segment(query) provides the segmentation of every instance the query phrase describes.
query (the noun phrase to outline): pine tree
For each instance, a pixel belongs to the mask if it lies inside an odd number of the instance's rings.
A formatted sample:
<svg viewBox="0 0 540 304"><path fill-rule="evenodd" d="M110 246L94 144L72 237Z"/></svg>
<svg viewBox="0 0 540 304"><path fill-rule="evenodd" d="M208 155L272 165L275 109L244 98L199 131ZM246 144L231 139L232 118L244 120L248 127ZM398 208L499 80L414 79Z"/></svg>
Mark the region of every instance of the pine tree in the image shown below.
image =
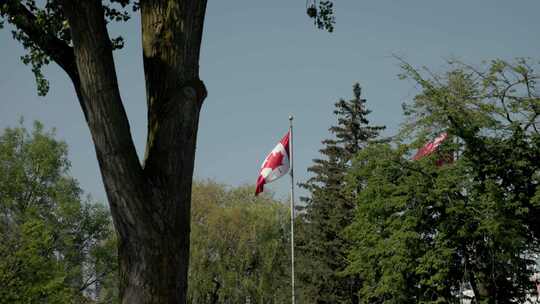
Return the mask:
<svg viewBox="0 0 540 304"><path fill-rule="evenodd" d="M350 224L353 218L354 204L355 200L350 198L351 193L344 192L345 184L344 179L353 157L369 142L376 139L385 126L370 126L367 117L371 111L366 108L366 100L361 97L362 90L357 82L353 87L353 98L347 101L342 99L335 103L334 113L337 117L337 125L332 127L328 130L336 137L322 141L323 147L320 151L322 158L313 160L314 164L308 169L313 175L307 182L299 185L310 192L310 197L301 198L306 203L305 210L300 222L303 227L299 227L298 244L300 269L299 278L301 282L302 295L309 303L357 303L356 292L360 283L357 278L339 275L346 266L347 241L342 236L343 229Z"/></svg>

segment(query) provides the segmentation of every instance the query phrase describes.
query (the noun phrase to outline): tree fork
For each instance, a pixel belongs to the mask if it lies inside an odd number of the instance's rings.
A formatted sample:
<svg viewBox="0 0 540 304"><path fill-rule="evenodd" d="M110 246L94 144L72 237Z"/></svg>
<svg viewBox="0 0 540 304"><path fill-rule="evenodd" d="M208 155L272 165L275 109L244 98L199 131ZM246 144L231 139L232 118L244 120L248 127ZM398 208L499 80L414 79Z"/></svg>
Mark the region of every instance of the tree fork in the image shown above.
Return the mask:
<svg viewBox="0 0 540 304"><path fill-rule="evenodd" d="M190 206L196 139L200 109L207 94L206 87L199 77L199 58L206 4L206 0L140 0L143 42L143 54L148 110L148 137L145 159L141 166L132 139L129 123L120 96L110 40L108 35L102 2L98 0L73 1L61 0L62 11L70 26L73 47L39 26L36 18L20 1L0 0L0 10L13 18L12 22L65 71L72 81L92 136L115 227L119 235L120 293L122 303L185 303L187 299L187 272L189 259Z"/></svg>
<svg viewBox="0 0 540 304"><path fill-rule="evenodd" d="M140 165L133 144L126 115L120 98L110 43L103 16L103 9L99 1L90 1L73 5L66 1L64 5L71 26L84 103L88 109L88 122L94 141L116 228L119 232L120 292L122 303L185 303L187 299L187 272L189 260L190 203L196 139L200 109L206 94L206 88L198 76L198 65L205 1L141 1L144 63L148 105L148 139L144 166ZM84 24L91 24L92 31L85 31Z"/></svg>

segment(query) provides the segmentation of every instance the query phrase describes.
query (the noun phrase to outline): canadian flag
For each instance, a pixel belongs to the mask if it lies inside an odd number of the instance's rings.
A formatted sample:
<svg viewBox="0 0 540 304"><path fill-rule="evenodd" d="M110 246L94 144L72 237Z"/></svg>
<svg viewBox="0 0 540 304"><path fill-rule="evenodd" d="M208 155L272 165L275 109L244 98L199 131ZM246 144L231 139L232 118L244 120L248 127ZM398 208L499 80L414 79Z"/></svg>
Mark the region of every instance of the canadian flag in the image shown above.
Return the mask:
<svg viewBox="0 0 540 304"><path fill-rule="evenodd" d="M412 159L414 160L418 160L432 153L437 150L437 149L441 144L443 142L447 139L448 135L446 132L444 132L434 139L434 140L427 143L421 148L419 149Z"/></svg>
<svg viewBox="0 0 540 304"><path fill-rule="evenodd" d="M290 131L285 134L285 135L265 159L261 167L257 181L255 195L257 195L262 192L266 183L269 183L279 178L284 175L289 171L290 165L290 158L289 147Z"/></svg>

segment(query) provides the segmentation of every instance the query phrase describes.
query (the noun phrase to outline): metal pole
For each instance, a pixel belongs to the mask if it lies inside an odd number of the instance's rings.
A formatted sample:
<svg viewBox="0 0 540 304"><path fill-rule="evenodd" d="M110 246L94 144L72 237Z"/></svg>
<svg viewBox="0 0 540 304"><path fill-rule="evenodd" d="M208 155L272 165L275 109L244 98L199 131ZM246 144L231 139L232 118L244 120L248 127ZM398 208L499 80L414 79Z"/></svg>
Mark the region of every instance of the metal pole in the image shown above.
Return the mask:
<svg viewBox="0 0 540 304"><path fill-rule="evenodd" d="M290 208L290 212L291 220L290 218L291 226L291 280L292 300L292 304L295 304L295 282L294 259L294 187L293 152L293 117L291 114L289 117L290 126L289 133L290 138L289 139L290 172L291 179Z"/></svg>

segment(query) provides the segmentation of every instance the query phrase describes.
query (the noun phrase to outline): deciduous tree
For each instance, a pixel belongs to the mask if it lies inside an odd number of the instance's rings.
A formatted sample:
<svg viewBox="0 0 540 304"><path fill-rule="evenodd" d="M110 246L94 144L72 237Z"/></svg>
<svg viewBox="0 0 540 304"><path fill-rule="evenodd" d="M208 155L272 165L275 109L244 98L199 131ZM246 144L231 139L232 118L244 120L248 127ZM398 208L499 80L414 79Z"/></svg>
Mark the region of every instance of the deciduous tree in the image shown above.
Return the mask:
<svg viewBox="0 0 540 304"><path fill-rule="evenodd" d="M23 128L6 129L0 137L0 303L83 303L99 297L96 287L108 288L106 278L116 270L116 257L109 244L114 244L114 235L109 213L105 206L91 202L85 198L76 180L69 176L70 165L67 156L67 146L54 138L54 133L45 132L37 122L31 134Z"/></svg>
<svg viewBox="0 0 540 304"><path fill-rule="evenodd" d="M288 210L281 202L275 201L265 194L254 198L252 186L228 189L212 182L194 183L193 197L191 257L189 275L189 303L197 304L246 303L285 303L289 301L290 281L289 264L290 266L288 219Z"/></svg>
<svg viewBox="0 0 540 304"><path fill-rule="evenodd" d="M478 69L461 63L454 63L446 74L425 76L408 64L404 64L405 74L419 83L423 91L404 107L409 120L402 131L402 140L417 147L444 130L451 136L440 148L439 153L416 162L411 160L411 145L397 141L391 145L374 145L359 154L351 170L350 182L364 180L364 187L357 200L358 207L355 218L347 233L352 242L347 273L358 274L364 281L359 293L361 301L368 303L458 303L464 289L472 291L478 303L500 303L523 302L534 289L529 280L533 254L538 252L538 190L540 139L537 129L538 106L540 99L533 89L538 78L529 61L519 59L513 63L496 60ZM442 156L451 154L457 159L442 166L436 162Z"/></svg>

